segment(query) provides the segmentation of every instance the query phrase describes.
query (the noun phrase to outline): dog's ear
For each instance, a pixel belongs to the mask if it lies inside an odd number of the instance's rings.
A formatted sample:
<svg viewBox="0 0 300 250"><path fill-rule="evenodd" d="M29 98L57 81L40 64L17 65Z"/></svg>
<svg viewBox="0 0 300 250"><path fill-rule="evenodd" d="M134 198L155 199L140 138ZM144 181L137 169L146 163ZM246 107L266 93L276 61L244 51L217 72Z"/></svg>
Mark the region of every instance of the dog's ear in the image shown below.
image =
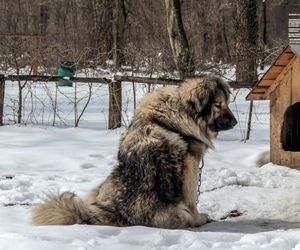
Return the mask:
<svg viewBox="0 0 300 250"><path fill-rule="evenodd" d="M207 115L203 113L210 113L211 107L213 102L213 98L215 90L215 88L214 88L207 83L207 81L203 81L200 85L196 90L196 93L195 93L193 98L197 112L202 114L203 115Z"/></svg>
<svg viewBox="0 0 300 250"><path fill-rule="evenodd" d="M215 90L216 88L216 82L203 78L205 79L201 78L199 79L195 79L186 81L181 87L183 92L185 92L183 96L183 98L185 98L186 105L194 109L197 113L201 113L206 112L210 112Z"/></svg>

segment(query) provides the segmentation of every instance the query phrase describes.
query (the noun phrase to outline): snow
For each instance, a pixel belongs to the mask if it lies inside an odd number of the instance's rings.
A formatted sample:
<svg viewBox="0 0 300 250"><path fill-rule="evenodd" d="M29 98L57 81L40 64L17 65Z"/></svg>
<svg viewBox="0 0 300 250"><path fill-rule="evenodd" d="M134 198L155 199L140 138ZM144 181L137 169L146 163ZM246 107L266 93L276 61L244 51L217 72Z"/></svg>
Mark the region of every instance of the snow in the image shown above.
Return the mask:
<svg viewBox="0 0 300 250"><path fill-rule="evenodd" d="M120 136L124 129L110 131L106 130L104 113L99 112L99 103L107 105L104 101L96 98L90 105L79 128L72 127L72 117L68 118L66 124L52 127L50 121L42 125L15 126L9 125L0 127L0 239L0 249L45 250L56 250L125 249L207 249L222 250L231 249L244 250L273 249L278 250L287 249L300 250L300 171L269 163L259 168L255 164L258 156L269 148L269 103L265 101L255 103L252 132L250 141L244 142L245 130L249 103L244 100L248 90L234 91L235 101L231 104L231 108L239 121L238 125L232 130L220 134L215 143L216 150L208 152L205 156L200 198L199 211L207 213L213 221L201 227L182 230L167 230L140 226L120 228L107 226L75 225L67 226L31 226L30 221L32 205L38 203L49 193L56 193L68 190L74 191L81 197L104 180L116 162L117 150ZM11 97L18 90L9 85L7 90ZM37 93L41 98L43 89L36 86ZM128 107L128 114L132 114L132 103ZM66 102L61 109L69 108ZM107 90L99 88L100 94Z"/></svg>

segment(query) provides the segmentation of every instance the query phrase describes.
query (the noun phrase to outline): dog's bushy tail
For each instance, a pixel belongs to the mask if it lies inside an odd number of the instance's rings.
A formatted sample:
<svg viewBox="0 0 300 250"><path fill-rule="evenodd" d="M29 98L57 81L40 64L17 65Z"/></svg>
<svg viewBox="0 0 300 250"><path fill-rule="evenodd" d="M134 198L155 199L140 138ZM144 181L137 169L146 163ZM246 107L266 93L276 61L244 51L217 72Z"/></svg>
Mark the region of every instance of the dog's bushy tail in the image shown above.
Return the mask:
<svg viewBox="0 0 300 250"><path fill-rule="evenodd" d="M32 220L33 225L60 225L83 224L94 224L91 220L92 212L88 205L82 200L73 193L69 192L65 192L57 196L50 196L45 202L38 205L33 209Z"/></svg>
<svg viewBox="0 0 300 250"><path fill-rule="evenodd" d="M265 151L261 153L260 153L256 159L256 165L257 167L261 167L266 164L270 162L270 151L268 150L269 151Z"/></svg>

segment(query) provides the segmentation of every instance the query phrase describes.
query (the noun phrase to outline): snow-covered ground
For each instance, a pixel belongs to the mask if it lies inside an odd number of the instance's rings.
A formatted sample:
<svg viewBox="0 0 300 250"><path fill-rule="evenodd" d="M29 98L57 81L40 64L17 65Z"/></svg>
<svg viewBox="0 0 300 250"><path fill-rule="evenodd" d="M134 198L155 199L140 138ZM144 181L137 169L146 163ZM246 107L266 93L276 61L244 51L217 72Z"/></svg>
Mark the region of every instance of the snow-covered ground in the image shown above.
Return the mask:
<svg viewBox="0 0 300 250"><path fill-rule="evenodd" d="M0 249L45 250L59 250L76 249L80 250L97 249L211 249L243 249L247 250L268 249L300 249L300 172L285 167L268 164L260 168L254 166L258 155L269 148L269 102L256 102L251 139L246 143L240 141L244 136L249 103L245 101L246 90L238 93L231 107L240 123L232 130L221 134L215 142L216 150L209 152L205 157L205 165L203 171L199 210L208 214L215 221L202 227L184 230L165 230L140 226L123 228L104 226L76 225L68 226L31 226L30 219L32 205L41 201L47 193L54 193L68 190L73 191L82 196L105 179L116 161L118 141L123 129L108 131L105 127L105 119L100 109L108 104L96 97L91 103L78 129L68 126L53 127L49 126L0 126ZM12 95L15 90L11 86L6 89ZM128 112L132 112L132 104ZM37 93L40 98L43 93ZM60 108L66 109L67 105Z"/></svg>

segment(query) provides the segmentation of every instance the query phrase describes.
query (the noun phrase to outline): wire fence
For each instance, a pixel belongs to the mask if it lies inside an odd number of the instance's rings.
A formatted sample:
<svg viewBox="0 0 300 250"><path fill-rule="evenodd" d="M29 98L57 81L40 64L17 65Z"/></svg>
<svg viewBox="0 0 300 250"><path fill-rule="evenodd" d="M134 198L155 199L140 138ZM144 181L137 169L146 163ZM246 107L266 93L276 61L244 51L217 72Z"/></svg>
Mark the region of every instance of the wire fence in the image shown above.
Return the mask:
<svg viewBox="0 0 300 250"><path fill-rule="evenodd" d="M77 126L98 127L107 128L107 123L109 112L109 92L107 84L74 82L72 87L65 86L61 87L56 83L39 83L28 81L22 90L22 99L21 124L28 124L58 126ZM137 84L128 82L122 83L122 124L127 127L139 100L154 89L162 85ZM3 124L15 124L19 123L18 119L19 113L19 86L17 82L6 81L5 88L3 118Z"/></svg>

